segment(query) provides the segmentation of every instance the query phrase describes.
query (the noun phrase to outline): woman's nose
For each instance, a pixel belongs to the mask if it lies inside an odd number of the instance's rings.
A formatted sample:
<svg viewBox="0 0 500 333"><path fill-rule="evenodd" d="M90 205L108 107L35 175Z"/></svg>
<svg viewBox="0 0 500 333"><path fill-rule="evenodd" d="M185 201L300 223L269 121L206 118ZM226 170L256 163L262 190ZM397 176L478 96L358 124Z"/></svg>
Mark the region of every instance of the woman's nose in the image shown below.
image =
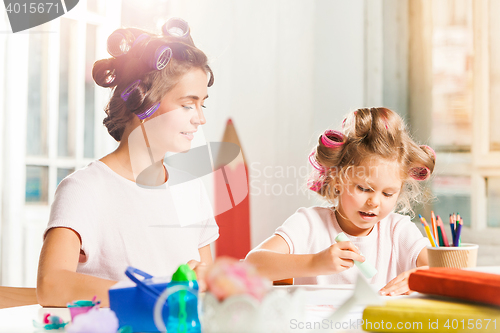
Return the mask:
<svg viewBox="0 0 500 333"><path fill-rule="evenodd" d="M196 124L204 125L206 123L206 119L204 115L203 109L201 108L200 107L197 111L197 113L194 120Z"/></svg>

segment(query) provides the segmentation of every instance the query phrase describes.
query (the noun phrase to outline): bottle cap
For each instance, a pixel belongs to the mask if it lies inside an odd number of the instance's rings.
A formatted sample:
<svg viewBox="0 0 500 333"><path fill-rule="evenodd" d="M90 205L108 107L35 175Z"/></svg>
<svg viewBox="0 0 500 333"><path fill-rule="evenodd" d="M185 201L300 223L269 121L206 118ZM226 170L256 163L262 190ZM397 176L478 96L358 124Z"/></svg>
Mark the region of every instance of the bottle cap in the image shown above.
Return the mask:
<svg viewBox="0 0 500 333"><path fill-rule="evenodd" d="M182 264L184 265L180 265L176 272L173 274L172 278L172 282L197 281L196 273L186 264Z"/></svg>

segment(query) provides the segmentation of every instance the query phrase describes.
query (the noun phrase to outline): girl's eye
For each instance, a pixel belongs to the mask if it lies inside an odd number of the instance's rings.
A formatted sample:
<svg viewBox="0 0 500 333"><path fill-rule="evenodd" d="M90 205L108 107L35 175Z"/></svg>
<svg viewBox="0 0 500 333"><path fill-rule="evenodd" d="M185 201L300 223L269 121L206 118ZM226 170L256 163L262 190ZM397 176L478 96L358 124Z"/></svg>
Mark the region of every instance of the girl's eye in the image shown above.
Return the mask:
<svg viewBox="0 0 500 333"><path fill-rule="evenodd" d="M194 108L190 106L189 106L181 106L184 108L188 110L190 110Z"/></svg>
<svg viewBox="0 0 500 333"><path fill-rule="evenodd" d="M371 189L363 188L362 186L358 185L357 184L357 188L361 191L363 192L367 192L371 191Z"/></svg>
<svg viewBox="0 0 500 333"><path fill-rule="evenodd" d="M202 108L206 109L206 106L205 105L201 105Z"/></svg>
<svg viewBox="0 0 500 333"><path fill-rule="evenodd" d="M395 194L393 193L383 193L384 196L389 197L391 197Z"/></svg>

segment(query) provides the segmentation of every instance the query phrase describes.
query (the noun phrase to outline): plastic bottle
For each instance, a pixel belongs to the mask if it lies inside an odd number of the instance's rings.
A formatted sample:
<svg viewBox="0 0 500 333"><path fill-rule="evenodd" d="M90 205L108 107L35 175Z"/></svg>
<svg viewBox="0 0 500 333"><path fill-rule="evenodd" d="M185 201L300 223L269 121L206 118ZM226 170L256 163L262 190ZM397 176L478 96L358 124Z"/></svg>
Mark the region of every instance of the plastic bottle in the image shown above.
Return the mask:
<svg viewBox="0 0 500 333"><path fill-rule="evenodd" d="M168 289L177 285L183 285L190 288L194 291L194 294L186 290L177 291L169 296L167 300L169 309L169 313L166 327L168 333L201 333L201 326L198 315L198 292L199 288L196 279L196 273L186 264L180 266L174 274L171 281L167 287Z"/></svg>

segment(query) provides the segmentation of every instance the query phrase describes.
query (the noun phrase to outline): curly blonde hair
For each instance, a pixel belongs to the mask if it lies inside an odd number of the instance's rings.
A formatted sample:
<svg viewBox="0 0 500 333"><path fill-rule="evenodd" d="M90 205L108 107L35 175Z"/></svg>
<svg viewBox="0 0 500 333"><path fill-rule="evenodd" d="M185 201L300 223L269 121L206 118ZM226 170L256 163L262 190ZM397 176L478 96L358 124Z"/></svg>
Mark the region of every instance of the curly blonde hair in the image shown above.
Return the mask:
<svg viewBox="0 0 500 333"><path fill-rule="evenodd" d="M339 194L335 190L335 184L347 184L349 177L348 172L351 168L360 166L371 158L396 161L400 167L402 183L402 187L394 210L401 213L413 213L411 204L422 200L421 180L428 179L434 170L435 162L435 154L431 147L417 145L409 135L402 119L395 111L382 107L357 109L346 116L342 124L342 132L328 130L318 139L318 144L310 157L311 162L318 172L311 178L313 185L309 187L330 202L334 202Z"/></svg>

